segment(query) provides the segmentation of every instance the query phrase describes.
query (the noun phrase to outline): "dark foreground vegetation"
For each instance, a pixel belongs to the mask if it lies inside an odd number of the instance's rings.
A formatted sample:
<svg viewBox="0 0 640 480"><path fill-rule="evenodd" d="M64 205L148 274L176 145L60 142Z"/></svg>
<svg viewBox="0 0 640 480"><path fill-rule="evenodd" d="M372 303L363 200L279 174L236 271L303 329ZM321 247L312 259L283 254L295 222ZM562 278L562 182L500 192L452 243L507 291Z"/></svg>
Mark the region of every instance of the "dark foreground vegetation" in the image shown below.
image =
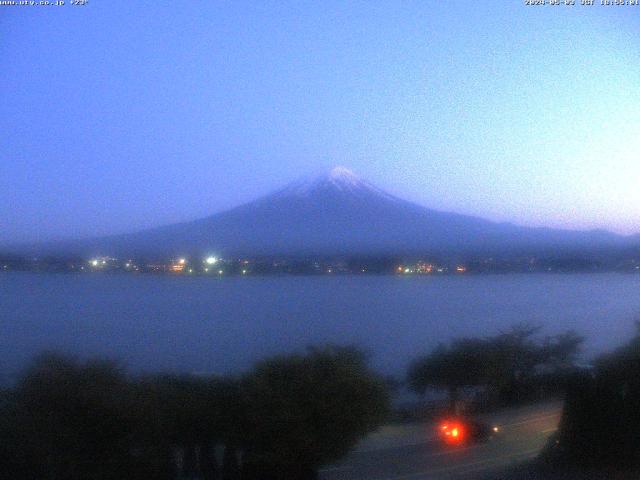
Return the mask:
<svg viewBox="0 0 640 480"><path fill-rule="evenodd" d="M115 362L103 360L82 361L52 352L37 357L13 387L0 393L0 479L23 480L147 479L258 480L304 480L317 478L318 468L343 458L361 438L390 418L389 382L368 368L365 354L353 347L310 348L306 353L274 357L261 362L241 378L160 374L131 377ZM536 465L526 467L532 478L587 478L596 471L629 473L640 466L640 323L636 334L627 345L597 359L590 369L576 363L584 339L573 331L550 337L539 336L539 329L522 324L494 337L457 339L414 361L408 371L408 385L419 394L431 389L449 392L449 408L456 410L468 405L507 406L563 394L566 403L558 431ZM568 472L566 477L556 477L557 473Z"/></svg>
<svg viewBox="0 0 640 480"><path fill-rule="evenodd" d="M640 322L638 322L636 334L627 344L611 353L602 356L595 363L595 368L592 375L584 375L577 377L570 383L566 397L564 410L557 436L545 454L545 458L548 462L582 466L587 468L640 469Z"/></svg>
<svg viewBox="0 0 640 480"><path fill-rule="evenodd" d="M583 370L577 362L584 338L571 330L559 335L543 337L539 335L540 327L526 324L514 325L509 331L492 337L480 338L463 338L454 340L448 345L442 344L429 354L415 360L408 369L407 381L410 388L418 394L423 394L428 390L446 390L449 396L450 410L457 411L466 406L485 407L509 406L550 396L562 394L568 381ZM461 398L464 391L474 393L472 398Z"/></svg>
<svg viewBox="0 0 640 480"><path fill-rule="evenodd" d="M637 322L636 333L627 344L595 360L593 369L579 372L568 379L563 412L558 430L540 456L534 462L501 472L493 472L485 476L486 480L634 480L640 478L640 322Z"/></svg>
<svg viewBox="0 0 640 480"><path fill-rule="evenodd" d="M114 362L96 361L81 362L58 354L46 354L37 358L12 390L3 392L0 409L0 478L16 480L27 479L85 480L92 479L177 479L181 478L262 480L313 479L319 467L343 457L359 439L385 421L389 408L389 398L383 381L368 369L364 355L354 347L327 347L320 349L311 349L304 355L280 356L262 362L241 379L163 375L131 378Z"/></svg>
<svg viewBox="0 0 640 480"><path fill-rule="evenodd" d="M550 337L539 336L539 328L526 325L516 325L509 331L492 337L457 339L414 361L408 371L408 384L418 394L430 389L446 390L449 395L449 409L458 412L466 407L513 405L559 394L565 399L561 421L557 432L536 462L505 472L495 473L486 478L519 479L623 479L640 478L640 322L638 322L636 334L626 345L595 360L592 366L584 367L577 362L584 338L572 331Z"/></svg>

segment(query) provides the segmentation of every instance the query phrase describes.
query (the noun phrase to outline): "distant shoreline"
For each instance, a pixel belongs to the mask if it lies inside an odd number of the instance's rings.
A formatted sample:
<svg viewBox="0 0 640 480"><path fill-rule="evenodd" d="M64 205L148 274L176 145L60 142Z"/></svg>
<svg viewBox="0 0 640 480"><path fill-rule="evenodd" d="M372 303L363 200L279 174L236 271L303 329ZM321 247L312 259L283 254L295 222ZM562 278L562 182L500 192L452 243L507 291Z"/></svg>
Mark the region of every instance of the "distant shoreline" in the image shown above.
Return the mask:
<svg viewBox="0 0 640 480"><path fill-rule="evenodd" d="M179 274L167 272L137 272L133 273L116 271L104 272L88 272L68 270L22 270L0 269L0 275L5 274L27 273L32 274L51 275L98 276L122 277L122 276L145 277L188 278L210 278L214 279L233 278L266 278L305 277L309 278L320 277L386 277L409 278L461 278L491 276L509 276L514 275L518 276L529 275L533 276L554 275L583 275L616 274L628 276L640 275L640 272L620 270L601 270L587 271L581 270L569 271L565 270L524 272L518 271L496 272L469 272L462 274L453 272L421 275L410 275L391 273L384 273L368 272L364 273L350 272L325 274L321 273L253 273L244 275L240 274L230 274L222 275L195 273L191 274Z"/></svg>

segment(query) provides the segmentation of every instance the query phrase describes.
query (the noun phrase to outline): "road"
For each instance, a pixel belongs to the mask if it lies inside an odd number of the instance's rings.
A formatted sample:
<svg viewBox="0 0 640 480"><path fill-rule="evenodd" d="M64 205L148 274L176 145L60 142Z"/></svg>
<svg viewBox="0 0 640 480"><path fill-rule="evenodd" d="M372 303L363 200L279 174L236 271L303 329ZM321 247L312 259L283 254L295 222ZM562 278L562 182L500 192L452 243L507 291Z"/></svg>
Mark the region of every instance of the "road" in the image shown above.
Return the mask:
<svg viewBox="0 0 640 480"><path fill-rule="evenodd" d="M516 409L506 410L495 414L478 417L486 421L500 426L500 434L490 441L459 448L444 447L435 438L435 424L419 424L385 427L362 442L355 451L342 462L321 470L320 475L321 480L395 480L466 479L482 478L494 471L500 471L532 459L539 453L552 433L556 430L561 411L561 402L552 402Z"/></svg>

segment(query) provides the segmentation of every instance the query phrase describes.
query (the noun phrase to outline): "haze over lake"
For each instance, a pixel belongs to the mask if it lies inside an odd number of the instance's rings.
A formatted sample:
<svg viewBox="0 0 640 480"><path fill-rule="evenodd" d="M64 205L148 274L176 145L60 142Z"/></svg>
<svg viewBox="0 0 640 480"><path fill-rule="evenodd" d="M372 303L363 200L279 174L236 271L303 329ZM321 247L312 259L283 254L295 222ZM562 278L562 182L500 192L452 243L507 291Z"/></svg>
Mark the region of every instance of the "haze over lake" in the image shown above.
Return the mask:
<svg viewBox="0 0 640 480"><path fill-rule="evenodd" d="M587 337L586 348L589 355L618 346L633 332L633 320L640 311L640 276L620 274L561 274L418 277L384 276L328 276L238 277L230 278L114 275L102 274L91 275L16 273L0 273L0 381L9 382L33 355L46 348L86 355L106 355L122 360L131 370L227 373L244 371L256 360L270 354L289 352L325 342L358 344L372 352L372 364L383 372L402 376L410 358L454 337L492 335L522 320L545 325L544 333L553 334L571 327Z"/></svg>

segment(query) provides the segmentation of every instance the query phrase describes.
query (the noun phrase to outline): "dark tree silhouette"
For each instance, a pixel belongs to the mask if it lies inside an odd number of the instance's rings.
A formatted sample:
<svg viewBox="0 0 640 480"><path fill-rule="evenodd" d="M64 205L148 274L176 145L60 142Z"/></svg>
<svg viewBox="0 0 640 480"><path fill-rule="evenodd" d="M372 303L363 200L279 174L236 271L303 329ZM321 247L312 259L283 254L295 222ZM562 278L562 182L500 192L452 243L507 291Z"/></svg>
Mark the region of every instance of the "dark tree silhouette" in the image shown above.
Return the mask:
<svg viewBox="0 0 640 480"><path fill-rule="evenodd" d="M360 438L380 425L388 413L389 398L383 381L368 368L364 354L355 348L329 346L321 349L311 348L306 354L276 357L260 363L243 382L243 392L245 400L248 424L247 448L245 452L245 466L246 478L302 480L317 478L317 469L323 465L342 458Z"/></svg>
<svg viewBox="0 0 640 480"><path fill-rule="evenodd" d="M162 375L143 379L136 387L138 403L141 407L147 426L144 443L152 445L159 457L163 457L161 463L167 471L163 475L170 478L175 477L177 465L172 460L177 450L182 452L182 473L188 476L203 476L206 480L220 478L221 469L215 456L215 448L217 444L237 445L242 431L243 419L238 384L233 380L214 377L203 377Z"/></svg>
<svg viewBox="0 0 640 480"><path fill-rule="evenodd" d="M596 361L595 370L589 374L583 374L575 377L567 394L557 440L550 448L547 453L550 460L566 462L585 467L624 469L640 467L640 443L637 438L640 427L640 323L637 323L637 333L627 344L611 353L603 355Z"/></svg>
<svg viewBox="0 0 640 480"><path fill-rule="evenodd" d="M576 369L575 363L584 338L571 331L551 337L540 339L536 337L540 327L525 324L514 325L509 331L492 337L456 339L448 345L440 345L429 354L413 361L409 367L407 377L410 388L417 393L422 394L429 388L445 390L449 393L450 409L455 412L460 389L464 387L485 386L496 392L500 401L504 403L515 403L528 397L542 380L543 374L547 382Z"/></svg>
<svg viewBox="0 0 640 480"><path fill-rule="evenodd" d="M480 339L461 339L453 342L450 346L440 345L431 353L414 361L410 366L408 372L408 382L411 389L417 393L424 394L427 389L431 388L447 390L449 394L449 407L452 412L456 412L459 395L459 390L464 387L479 385L486 383L486 377L485 364L487 352L487 345L485 341Z"/></svg>
<svg viewBox="0 0 640 480"><path fill-rule="evenodd" d="M10 429L13 436L15 450L20 457L13 457L13 467L26 478L59 479L116 479L129 475L132 471L135 460L132 455L131 439L134 422L130 401L129 385L121 369L115 363L106 361L90 361L82 364L72 358L55 354L43 354L35 360L17 386L10 405L14 427Z"/></svg>

